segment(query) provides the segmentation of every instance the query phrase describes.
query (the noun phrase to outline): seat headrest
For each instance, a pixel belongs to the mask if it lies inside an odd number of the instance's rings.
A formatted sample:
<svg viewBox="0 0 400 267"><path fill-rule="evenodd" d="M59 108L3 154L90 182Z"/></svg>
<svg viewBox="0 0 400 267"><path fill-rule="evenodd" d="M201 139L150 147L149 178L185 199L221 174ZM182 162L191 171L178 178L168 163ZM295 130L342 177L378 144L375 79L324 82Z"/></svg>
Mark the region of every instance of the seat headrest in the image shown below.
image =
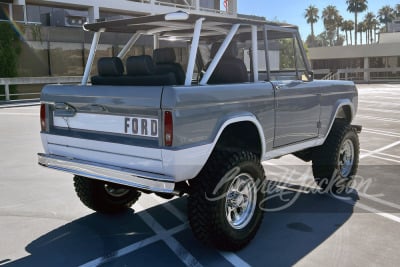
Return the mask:
<svg viewBox="0 0 400 267"><path fill-rule="evenodd" d="M227 58L228 57L232 58L236 58L238 53L238 49L235 41L233 40L228 46L223 55L223 58ZM214 58L219 49L222 44L221 42L215 42L217 43L213 43L210 53L210 58Z"/></svg>
<svg viewBox="0 0 400 267"><path fill-rule="evenodd" d="M157 64L162 64L175 63L176 59L176 57L175 52L173 48L160 48L154 50L153 55L154 62Z"/></svg>
<svg viewBox="0 0 400 267"><path fill-rule="evenodd" d="M124 71L124 67L121 59L117 57L103 57L98 60L97 64L98 70L98 74L101 76L119 76L123 75Z"/></svg>
<svg viewBox="0 0 400 267"><path fill-rule="evenodd" d="M131 76L150 75L154 73L155 71L155 67L152 59L151 56L146 55L143 55L139 56L132 56L127 59L126 65L127 71L127 75Z"/></svg>

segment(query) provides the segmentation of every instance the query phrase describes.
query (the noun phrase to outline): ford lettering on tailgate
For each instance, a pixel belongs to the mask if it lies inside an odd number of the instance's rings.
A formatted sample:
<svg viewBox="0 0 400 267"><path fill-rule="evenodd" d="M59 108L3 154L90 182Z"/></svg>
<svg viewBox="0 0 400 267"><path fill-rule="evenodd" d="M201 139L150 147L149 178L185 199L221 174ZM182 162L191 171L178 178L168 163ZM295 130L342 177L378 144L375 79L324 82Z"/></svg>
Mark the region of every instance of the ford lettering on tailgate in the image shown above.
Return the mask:
<svg viewBox="0 0 400 267"><path fill-rule="evenodd" d="M143 136L158 137L158 120L154 119L145 118L131 117L125 117L124 124L124 130L126 134L130 134Z"/></svg>
<svg viewBox="0 0 400 267"><path fill-rule="evenodd" d="M95 114L85 113L78 113L71 117L60 116L54 113L54 126L64 128L100 132L113 133L127 135L150 137L156 138L159 136L158 119L154 117L140 117L134 116L130 117L114 115Z"/></svg>

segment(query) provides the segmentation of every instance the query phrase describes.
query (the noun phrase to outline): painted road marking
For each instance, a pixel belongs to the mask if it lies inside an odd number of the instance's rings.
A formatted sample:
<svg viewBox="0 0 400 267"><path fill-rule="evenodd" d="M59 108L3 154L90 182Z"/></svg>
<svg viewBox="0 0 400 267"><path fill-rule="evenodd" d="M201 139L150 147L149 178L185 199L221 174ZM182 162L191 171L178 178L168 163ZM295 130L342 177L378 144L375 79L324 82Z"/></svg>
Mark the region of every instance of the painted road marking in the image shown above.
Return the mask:
<svg viewBox="0 0 400 267"><path fill-rule="evenodd" d="M198 266L198 267L202 266L192 254L178 242L175 238L170 235L166 235L162 239L166 244L180 259L180 260L188 266L194 266L194 267ZM146 210L144 210L138 214L142 219L156 234L160 234L166 232L166 229L159 224Z"/></svg>
<svg viewBox="0 0 400 267"><path fill-rule="evenodd" d="M387 113L391 113L400 114L400 111L398 110L383 109L379 109L371 108L360 107L359 110L371 111L378 112Z"/></svg>
<svg viewBox="0 0 400 267"><path fill-rule="evenodd" d="M12 112L14 113L8 112L0 112L0 115L13 116L39 116L39 113L24 113Z"/></svg>
<svg viewBox="0 0 400 267"><path fill-rule="evenodd" d="M387 106L385 105L394 106L400 106L400 103L396 103L392 102L389 103L385 102L364 100L361 100L358 102L363 103L370 104L379 105L383 105Z"/></svg>
<svg viewBox="0 0 400 267"><path fill-rule="evenodd" d="M381 153L377 153L377 155L370 155L371 157L375 157L380 159L384 159L386 160L395 162L400 163L400 156L394 155L383 153L379 152ZM370 153L373 151L363 149L359 149L364 152Z"/></svg>
<svg viewBox="0 0 400 267"><path fill-rule="evenodd" d="M383 160L392 162L396 163L400 163L400 161L391 159L378 156L374 155L370 155L369 157L370 157Z"/></svg>
<svg viewBox="0 0 400 267"><path fill-rule="evenodd" d="M188 224L183 224L185 225L180 225L165 232L150 237L125 247L114 252L109 254L109 256L102 256L80 266L81 267L91 267L98 266L118 258L125 255L133 252L147 246L151 244L159 241L167 237L175 234L184 230L188 228Z"/></svg>
<svg viewBox="0 0 400 267"><path fill-rule="evenodd" d="M188 228L188 223L185 223L174 228L168 231L163 227L148 213L144 207L139 204L135 204L137 211L141 211L135 215L138 215L155 233L155 235L118 250L114 252L109 254L111 256L100 257L80 266L83 267L88 267L97 266L113 260L124 255L131 253L139 249L156 242L162 240L179 258L186 266L201 267L202 265L174 238L171 236Z"/></svg>
<svg viewBox="0 0 400 267"><path fill-rule="evenodd" d="M171 204L169 202L165 202L161 201L159 197L152 195L152 198L159 203L165 205L163 206L180 220L185 223L187 223L187 216ZM222 256L229 262L235 266L241 266L245 267L250 266L250 265L234 253L232 252L218 251L220 254Z"/></svg>
<svg viewBox="0 0 400 267"><path fill-rule="evenodd" d="M393 143L378 149L374 150L370 152L360 156L360 159L362 159L379 153L386 150L394 147L400 144L400 141L398 141Z"/></svg>
<svg viewBox="0 0 400 267"><path fill-rule="evenodd" d="M389 213L383 212L377 209L371 207L367 205L352 201L348 200L341 199L339 198L335 198L333 195L332 197L341 201L352 206L354 206L364 210L372 213L383 217L396 222L400 223L400 217L394 215Z"/></svg>
<svg viewBox="0 0 400 267"><path fill-rule="evenodd" d="M387 201L384 200L376 197L375 196L371 196L367 194L361 193L359 193L359 196L366 198L372 201L374 201L383 205L391 207L399 210L400 212L400 205Z"/></svg>
<svg viewBox="0 0 400 267"><path fill-rule="evenodd" d="M400 205L376 197L361 193L359 193L359 196L363 197L370 200L371 201L381 204L388 207L394 208L400 210ZM395 221L399 222L400 218L394 215L387 213L382 212L378 210L363 204L357 202L359 208L363 209L367 211L370 211L379 215ZM297 184L291 183L286 187L290 188L290 185L294 185L298 186L304 191L312 191L310 190L314 191L317 189L314 187L312 187L307 184L308 185L302 184ZM263 164L270 165L283 170L289 170L286 167L272 163L263 162ZM304 174L293 170L292 174L296 174L299 175L303 178L304 178ZM301 179L295 179L295 181L299 181ZM343 199L337 198L336 199L342 200L343 202ZM285 183L288 181L286 180L283 182ZM310 177L308 178L312 179L314 178ZM280 181L274 181L277 183Z"/></svg>
<svg viewBox="0 0 400 267"><path fill-rule="evenodd" d="M364 132L380 135L392 137L396 137L400 138L400 133L391 132L389 131L385 131L373 129L367 128L363 128L362 132Z"/></svg>
<svg viewBox="0 0 400 267"><path fill-rule="evenodd" d="M360 118L369 119L381 121L390 122L400 123L400 120L387 118L377 117L369 116L361 115L357 115L357 118Z"/></svg>

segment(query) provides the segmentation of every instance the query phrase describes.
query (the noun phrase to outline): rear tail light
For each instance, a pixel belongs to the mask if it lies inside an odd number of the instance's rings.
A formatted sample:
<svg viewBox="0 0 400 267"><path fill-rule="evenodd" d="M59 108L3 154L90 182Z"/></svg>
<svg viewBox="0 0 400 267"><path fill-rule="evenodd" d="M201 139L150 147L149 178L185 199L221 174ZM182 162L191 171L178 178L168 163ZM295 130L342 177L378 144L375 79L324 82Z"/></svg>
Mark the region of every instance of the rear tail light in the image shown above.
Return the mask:
<svg viewBox="0 0 400 267"><path fill-rule="evenodd" d="M47 126L46 121L46 106L45 104L41 104L40 109L40 121L41 129L42 131L46 131L47 129L46 124Z"/></svg>
<svg viewBox="0 0 400 267"><path fill-rule="evenodd" d="M165 111L164 116L164 140L165 146L172 146L173 140L173 125L172 112L168 111Z"/></svg>

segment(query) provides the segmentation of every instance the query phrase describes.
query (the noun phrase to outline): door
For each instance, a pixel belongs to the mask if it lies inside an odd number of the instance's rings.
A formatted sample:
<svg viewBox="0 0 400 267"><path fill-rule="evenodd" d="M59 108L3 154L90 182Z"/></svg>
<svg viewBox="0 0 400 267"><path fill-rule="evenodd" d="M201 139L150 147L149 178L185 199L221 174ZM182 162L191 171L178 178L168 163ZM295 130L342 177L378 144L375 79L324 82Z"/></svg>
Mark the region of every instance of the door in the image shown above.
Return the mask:
<svg viewBox="0 0 400 267"><path fill-rule="evenodd" d="M298 35L296 31L292 29L286 29L282 30L276 28L272 30L267 29L268 47L269 78L274 87L275 97L275 129L273 147L279 147L318 137L320 111L320 90L314 83L309 75L308 66L303 53L302 47L299 46Z"/></svg>

